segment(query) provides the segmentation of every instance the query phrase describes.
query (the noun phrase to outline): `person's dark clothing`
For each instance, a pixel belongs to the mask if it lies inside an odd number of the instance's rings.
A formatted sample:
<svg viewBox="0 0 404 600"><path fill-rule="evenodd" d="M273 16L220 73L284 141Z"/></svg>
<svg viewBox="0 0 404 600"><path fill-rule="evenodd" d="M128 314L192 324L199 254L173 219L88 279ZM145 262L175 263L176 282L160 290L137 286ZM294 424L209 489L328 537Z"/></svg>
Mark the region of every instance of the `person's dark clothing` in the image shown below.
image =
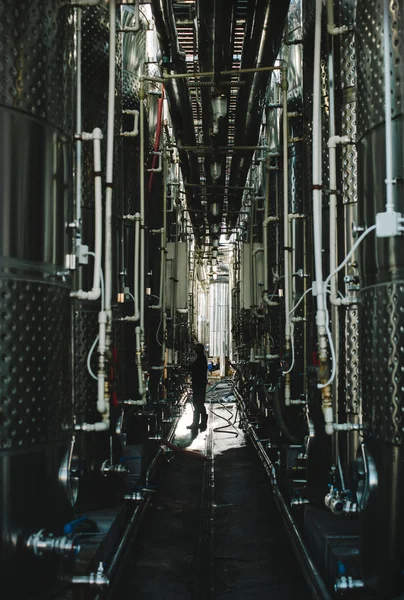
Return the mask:
<svg viewBox="0 0 404 600"><path fill-rule="evenodd" d="M191 374L192 388L206 388L207 382L207 371L208 369L206 356L200 354L196 359L191 366Z"/></svg>
<svg viewBox="0 0 404 600"><path fill-rule="evenodd" d="M192 427L198 428L200 422L201 426L206 428L207 420L207 414L205 406L205 400L208 368L207 365L207 360L205 355L199 355L195 361L191 364L191 377L193 398L194 414Z"/></svg>

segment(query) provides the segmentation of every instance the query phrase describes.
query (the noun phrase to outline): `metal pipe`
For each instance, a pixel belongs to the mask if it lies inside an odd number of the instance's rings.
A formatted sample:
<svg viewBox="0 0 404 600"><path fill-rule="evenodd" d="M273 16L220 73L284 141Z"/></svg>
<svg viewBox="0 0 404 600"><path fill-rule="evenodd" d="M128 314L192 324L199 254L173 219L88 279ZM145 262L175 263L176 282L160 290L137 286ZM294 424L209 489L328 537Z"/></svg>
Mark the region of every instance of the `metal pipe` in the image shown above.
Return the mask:
<svg viewBox="0 0 404 600"><path fill-rule="evenodd" d="M144 307L145 285L145 234L144 230L145 224L145 191L144 172L145 168L144 147L144 139L145 135L144 126L144 101L145 97L144 84L144 80L140 77L139 88L139 97L140 109L139 113L140 137L140 210L141 224L142 224L140 232L140 340L142 351L144 347Z"/></svg>
<svg viewBox="0 0 404 600"><path fill-rule="evenodd" d="M107 330L107 339L109 338L109 334L112 318L111 312L112 290L112 193L113 179L114 145L115 100L115 79L116 57L116 0L110 0L109 5L109 73L108 96L107 140L106 175L105 228L105 309L108 317Z"/></svg>
<svg viewBox="0 0 404 600"><path fill-rule="evenodd" d="M150 233L155 234L160 234L160 251L161 255L160 264L160 274L159 293L158 297L159 301L158 305L154 305L150 308L157 309L162 309L163 305L162 297L163 293L164 279L165 250L165 230L163 226L162 228L155 230L150 230Z"/></svg>
<svg viewBox="0 0 404 600"><path fill-rule="evenodd" d="M141 333L141 329L138 325L135 329L136 349L136 363L138 379L138 392L141 400L137 401L138 405L146 405L146 392L143 379L142 362L142 356Z"/></svg>
<svg viewBox="0 0 404 600"><path fill-rule="evenodd" d="M172 79L183 79L194 78L196 79L201 78L212 77L212 78L218 74L220 76L236 76L240 74L250 74L263 72L267 72L279 70L283 67L277 65L277 66L254 67L250 68L244 68L229 70L224 70L217 73L213 71L209 71L194 73L184 72L186 73L170 73L164 74L163 81L166 81Z"/></svg>
<svg viewBox="0 0 404 600"><path fill-rule="evenodd" d="M124 320L133 321L138 321L140 317L139 300L139 265L140 243L140 239L141 217L139 213L134 214L136 215L124 215L122 219L127 220L134 221L135 225L134 230L134 285L133 294L134 308L134 312L133 316L124 318Z"/></svg>
<svg viewBox="0 0 404 600"><path fill-rule="evenodd" d="M188 76L185 55L179 47L172 0L151 0L152 9L163 57L176 73L170 75L165 69L164 77L160 78L160 82L165 84L165 91L168 101L172 123L176 139L181 141L188 145L195 145L196 141L194 127L189 125L193 122L193 116L189 93L184 76ZM199 163L197 157L184 151L179 151L183 178L199 184L200 178ZM202 219L196 214L191 214L192 223L196 233L202 224ZM202 209L199 197L194 199L192 191L188 191L188 203Z"/></svg>
<svg viewBox="0 0 404 600"><path fill-rule="evenodd" d="M182 150L197 152L212 152L210 153L219 152L227 153L232 151L247 150L245 151L256 150L268 150L268 146L257 145L247 146L239 145L219 146L215 149L213 146L205 145L185 146L178 143L178 148ZM273 155L270 152L269 155Z"/></svg>
<svg viewBox="0 0 404 600"><path fill-rule="evenodd" d="M253 146L257 144L261 123L261 115L263 103L269 76L272 70L279 70L280 66L274 66L280 45L283 30L283 26L288 10L288 3L277 3L266 0L249 0L247 10L248 17L244 39L241 69L233 71L233 75L239 74L245 74L245 84L239 88L235 120L237 124L236 135L234 142L236 146ZM229 184L243 186L250 168L253 150L243 151L232 156ZM242 199L242 194L237 194L229 204L229 211L240 209ZM237 221L237 214L229 213L227 220L228 229L232 229ZM230 71L225 71L221 74L231 75Z"/></svg>
<svg viewBox="0 0 404 600"><path fill-rule="evenodd" d="M253 269L254 273L253 282L253 286L252 290L253 296L253 306L257 305L258 296L257 289L258 282L257 273L257 266L256 257L257 253L264 252L264 248L260 247L259 248L255 248L252 252L253 258ZM261 318L264 315L260 315Z"/></svg>
<svg viewBox="0 0 404 600"><path fill-rule="evenodd" d="M162 357L161 361L164 366L165 364L166 336L166 308L165 304L166 300L166 262L165 258L166 254L167 236L167 172L169 155L164 147L163 159L163 229L164 233L163 242L164 253L163 255L164 259L163 264L163 285L161 294L162 316Z"/></svg>
<svg viewBox="0 0 404 600"><path fill-rule="evenodd" d="M94 212L95 224L95 238L94 261L93 286L91 291L87 291L79 290L75 292L71 292L70 297L82 300L98 300L101 294L102 232L102 190L101 167L101 141L103 137L101 129L95 128L92 133L81 132L80 136L83 141L93 140L94 168L94 194L95 208Z"/></svg>
<svg viewBox="0 0 404 600"><path fill-rule="evenodd" d="M390 0L384 0L383 7L383 33L384 55L384 94L385 116L385 128L386 178L385 182L386 186L386 212L394 212L393 191L393 186L395 182L393 179L393 150L392 127L392 99L390 77L391 68L390 59L391 48L390 47L390 24L389 20L390 4Z"/></svg>
<svg viewBox="0 0 404 600"><path fill-rule="evenodd" d="M282 93L283 117L283 215L284 249L284 264L285 296L284 300L285 306L285 348L288 353L292 347L292 362L288 370L282 373L285 377L285 386L284 390L285 396L285 405L290 407L291 401L291 381L290 374L294 365L293 327L291 326L290 315L291 304L290 300L291 296L291 258L290 235L289 208L289 195L288 164L288 127L287 104L287 92L288 86L286 69L283 69L281 85Z"/></svg>
<svg viewBox="0 0 404 600"><path fill-rule="evenodd" d="M76 13L76 40L77 38L76 59L76 175L76 223L78 230L76 228L76 245L80 244L81 232L81 206L82 196L81 192L82 178L82 142L81 138L82 126L82 87L81 83L82 75L82 9L77 6Z"/></svg>

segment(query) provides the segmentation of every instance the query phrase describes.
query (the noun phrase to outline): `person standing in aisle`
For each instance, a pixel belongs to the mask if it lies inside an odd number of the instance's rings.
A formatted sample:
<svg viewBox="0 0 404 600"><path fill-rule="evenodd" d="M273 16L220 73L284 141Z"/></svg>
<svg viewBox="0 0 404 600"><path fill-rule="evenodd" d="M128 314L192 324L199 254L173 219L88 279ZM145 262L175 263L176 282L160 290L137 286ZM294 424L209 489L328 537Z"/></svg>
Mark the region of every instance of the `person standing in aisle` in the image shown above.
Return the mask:
<svg viewBox="0 0 404 600"><path fill-rule="evenodd" d="M192 424L187 428L192 429L196 429L200 428L201 432L206 430L208 417L205 405L205 401L207 381L208 367L203 344L199 343L195 347L196 359L191 366L191 380L193 399L194 414Z"/></svg>

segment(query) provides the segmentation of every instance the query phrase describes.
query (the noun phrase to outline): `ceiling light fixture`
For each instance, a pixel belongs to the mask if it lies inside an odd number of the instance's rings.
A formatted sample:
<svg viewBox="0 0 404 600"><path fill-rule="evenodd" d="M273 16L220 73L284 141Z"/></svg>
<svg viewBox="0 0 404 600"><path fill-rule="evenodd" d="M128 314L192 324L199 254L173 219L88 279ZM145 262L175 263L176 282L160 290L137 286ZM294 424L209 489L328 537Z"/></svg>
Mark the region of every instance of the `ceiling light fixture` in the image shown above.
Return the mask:
<svg viewBox="0 0 404 600"><path fill-rule="evenodd" d="M219 213L219 206L218 202L213 202L211 205L211 212L213 216L217 216Z"/></svg>
<svg viewBox="0 0 404 600"><path fill-rule="evenodd" d="M220 178L221 172L221 164L218 162L212 162L210 166L210 173L213 180L216 180Z"/></svg>
<svg viewBox="0 0 404 600"><path fill-rule="evenodd" d="M227 97L224 95L217 95L212 97L211 101L213 114L217 119L224 117L227 113Z"/></svg>

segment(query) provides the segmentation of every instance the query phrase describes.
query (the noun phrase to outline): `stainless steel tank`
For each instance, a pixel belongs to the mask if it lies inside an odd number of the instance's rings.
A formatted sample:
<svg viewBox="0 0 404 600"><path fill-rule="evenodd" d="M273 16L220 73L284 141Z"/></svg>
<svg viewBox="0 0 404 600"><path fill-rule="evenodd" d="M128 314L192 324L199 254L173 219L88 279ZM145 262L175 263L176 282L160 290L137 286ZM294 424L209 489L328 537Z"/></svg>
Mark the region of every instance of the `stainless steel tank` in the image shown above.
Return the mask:
<svg viewBox="0 0 404 600"><path fill-rule="evenodd" d="M364 444L359 466L362 473L366 467L368 473L360 483L362 507L361 516L361 560L365 584L387 598L398 593L402 586L404 519L402 508L404 501L404 397L403 371L404 324L403 315L404 291L404 241L403 237L377 238L372 232L361 245L361 292L363 319L361 326L363 381L363 396ZM357 5L358 131L358 185L359 225L367 227L375 223L377 213L384 212L386 200L385 129L383 25L383 5L360 0ZM393 177L397 179L392 191L395 211L404 212L403 189L403 135L404 88L402 66L404 58L403 41L403 1L389 3L389 24L390 70L388 91L392 101L392 135Z"/></svg>
<svg viewBox="0 0 404 600"><path fill-rule="evenodd" d="M0 47L0 223L0 288L1 316L0 327L1 349L0 372L1 383L0 410L0 519L1 577L19 576L14 589L16 598L21 585L28 583L34 591L36 578L41 572L41 566L35 566L35 578L23 576L33 564L24 546L28 536L42 529L59 534L70 517L72 496L66 468L72 438L73 412L71 393L71 355L70 278L64 267L66 254L70 251L66 223L70 221L69 202L71 195L72 151L71 68L73 37L70 22L71 13L66 3L53 0L35 0L28 2L5 0L0 7L1 42Z"/></svg>

